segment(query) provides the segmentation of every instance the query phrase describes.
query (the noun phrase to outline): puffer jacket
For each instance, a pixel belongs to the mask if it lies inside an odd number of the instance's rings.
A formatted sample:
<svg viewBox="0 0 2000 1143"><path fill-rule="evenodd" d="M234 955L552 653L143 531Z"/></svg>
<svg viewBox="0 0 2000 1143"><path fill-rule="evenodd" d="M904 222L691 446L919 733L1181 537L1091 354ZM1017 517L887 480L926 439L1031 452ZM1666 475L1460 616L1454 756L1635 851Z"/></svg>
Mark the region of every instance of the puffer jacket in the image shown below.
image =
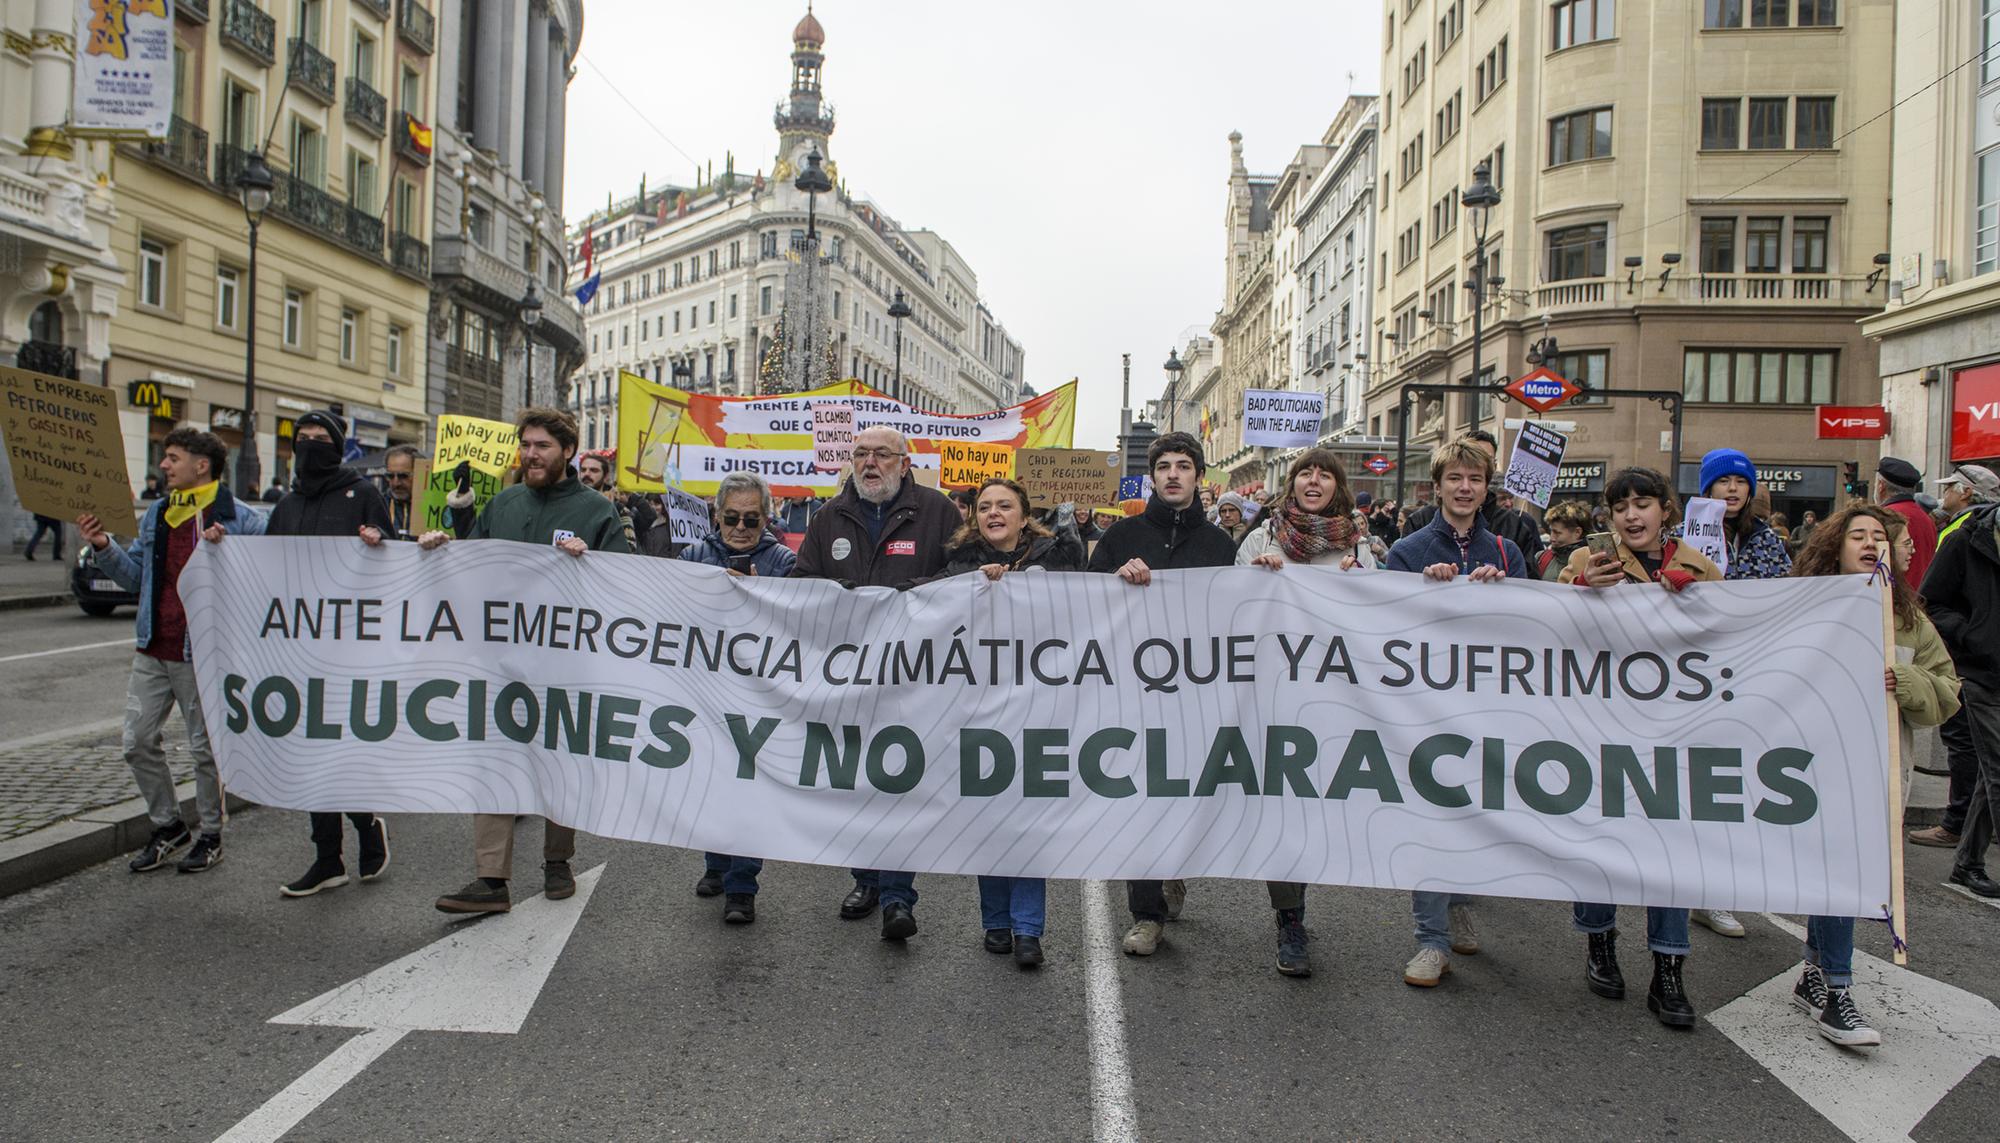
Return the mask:
<svg viewBox="0 0 2000 1143"><path fill-rule="evenodd" d="M1790 576L1792 569L1792 555L1785 541L1767 521L1759 519L1753 522L1749 536L1740 540L1725 526L1729 560L1724 576L1726 580L1769 579ZM1668 538L1679 540L1683 538L1684 524L1677 524L1667 531Z"/></svg>
<svg viewBox="0 0 2000 1143"><path fill-rule="evenodd" d="M680 559L716 567L729 568L732 559L748 554L757 577L781 578L790 576L796 564L796 556L785 544L766 533L760 534L756 546L746 553L729 548L718 533L712 533L698 542L692 543L680 553Z"/></svg>

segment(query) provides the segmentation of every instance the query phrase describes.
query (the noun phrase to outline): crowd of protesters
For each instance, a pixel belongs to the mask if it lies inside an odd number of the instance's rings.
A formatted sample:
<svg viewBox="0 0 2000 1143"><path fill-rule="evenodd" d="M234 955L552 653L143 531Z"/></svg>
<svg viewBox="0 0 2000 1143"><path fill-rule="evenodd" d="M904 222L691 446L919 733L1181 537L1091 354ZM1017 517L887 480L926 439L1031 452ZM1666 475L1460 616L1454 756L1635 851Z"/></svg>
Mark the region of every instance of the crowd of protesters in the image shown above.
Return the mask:
<svg viewBox="0 0 2000 1143"><path fill-rule="evenodd" d="M353 537L368 545L411 540L427 550L467 537L554 546L567 554L643 552L709 566L738 577L827 579L845 587L911 588L953 577L1098 572L1143 590L1159 572L1230 566L1282 576L1297 567L1413 574L1429 584L1535 579L1591 591L1656 587L1675 594L1713 580L1836 575L1879 576L1891 584L1897 660L1882 676L1906 728L1941 726L1950 761L1951 799L1941 824L1909 832L1911 843L1955 848L1953 882L1982 897L2000 897L1984 866L2000 804L2000 481L1987 468L1960 465L1938 481L1934 502L1914 465L1885 457L1869 499L1819 518L1807 511L1795 528L1767 511L1752 458L1730 447L1708 451L1699 466L1699 494L1722 503L1726 571L1683 538L1680 499L1666 475L1638 466L1610 474L1598 502L1558 501L1537 518L1497 487L1498 445L1478 431L1433 450L1430 501L1408 509L1354 490L1339 456L1321 448L1298 454L1280 486L1261 498L1208 485L1203 445L1185 432L1158 437L1146 456L1152 493L1135 515L1080 504L1035 511L1028 488L1003 477L947 496L914 479L909 440L889 427L867 427L854 438L850 478L824 503L786 503L757 475L734 473L719 482L706 535L676 543L665 501L618 490L614 455L579 451L575 420L555 409L532 408L518 417L519 481L476 506L468 468L457 469L442 518L426 526L414 448L398 445L383 457L380 486L346 463L346 427L336 414L316 411L298 419L293 480L267 513L238 503L220 480L226 449L212 433L181 427L166 438L158 490L129 546L116 546L94 516L75 521L98 570L140 595L123 747L155 827L130 869L204 872L222 860L222 796L196 690L177 578L201 538L262 534ZM1847 1046L1879 1044L1852 995L1853 918L1809 917L1794 999L1828 1040ZM1651 971L1646 1006L1667 1026L1692 1027L1698 1013L1685 979L1692 921L1724 936L1744 936L1742 923L1722 909L1645 908ZM1031 969L1045 961L1046 885L1038 878L979 876L977 902L985 949ZM1471 896L1420 891L1410 895L1415 949L1402 975L1414 987L1438 986L1456 956L1480 952ZM435 902L448 914L510 910L515 816L480 813L473 820L474 880ZM849 921L880 914L881 937L901 943L918 933L914 873L857 868L836 913ZM1614 905L1579 901L1572 910L1587 990L1613 1001L1625 997ZM1152 956L1188 902L1185 882L1129 880L1124 953ZM725 924L752 924L763 861L755 856L707 853L695 895L722 898ZM1312 974L1305 883L1267 882L1281 975ZM342 814L310 814L311 865L282 894L301 898L346 884ZM195 764L197 825L184 824L161 750L161 728L174 705L182 709ZM541 890L553 899L574 893L575 830L545 823ZM389 826L380 816L353 812L361 880L382 876L389 865Z"/></svg>

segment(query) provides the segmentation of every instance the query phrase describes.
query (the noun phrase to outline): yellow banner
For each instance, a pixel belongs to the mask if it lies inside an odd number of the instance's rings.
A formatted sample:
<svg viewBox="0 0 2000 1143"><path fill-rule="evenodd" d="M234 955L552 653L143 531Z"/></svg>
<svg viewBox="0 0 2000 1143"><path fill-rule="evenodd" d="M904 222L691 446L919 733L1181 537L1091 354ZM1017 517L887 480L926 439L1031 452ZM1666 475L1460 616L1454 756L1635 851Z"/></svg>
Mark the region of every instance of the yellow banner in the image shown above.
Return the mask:
<svg viewBox="0 0 2000 1143"><path fill-rule="evenodd" d="M469 461L474 468L498 478L516 464L517 444L515 427L508 423L461 415L439 415L436 428L436 449L431 463L434 471L447 472L463 461Z"/></svg>

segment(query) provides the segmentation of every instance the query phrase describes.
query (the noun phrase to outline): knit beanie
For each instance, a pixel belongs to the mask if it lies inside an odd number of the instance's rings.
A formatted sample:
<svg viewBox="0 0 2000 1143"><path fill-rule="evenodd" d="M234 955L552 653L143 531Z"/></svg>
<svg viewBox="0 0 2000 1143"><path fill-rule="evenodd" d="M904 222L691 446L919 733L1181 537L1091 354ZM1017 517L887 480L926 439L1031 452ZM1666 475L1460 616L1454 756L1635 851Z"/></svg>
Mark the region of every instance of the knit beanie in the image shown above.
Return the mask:
<svg viewBox="0 0 2000 1143"><path fill-rule="evenodd" d="M1699 483L1700 494L1706 496L1714 484L1724 476L1741 476L1749 482L1751 495L1755 496L1757 481L1756 469L1746 454L1739 450L1721 447L1705 454L1700 466Z"/></svg>

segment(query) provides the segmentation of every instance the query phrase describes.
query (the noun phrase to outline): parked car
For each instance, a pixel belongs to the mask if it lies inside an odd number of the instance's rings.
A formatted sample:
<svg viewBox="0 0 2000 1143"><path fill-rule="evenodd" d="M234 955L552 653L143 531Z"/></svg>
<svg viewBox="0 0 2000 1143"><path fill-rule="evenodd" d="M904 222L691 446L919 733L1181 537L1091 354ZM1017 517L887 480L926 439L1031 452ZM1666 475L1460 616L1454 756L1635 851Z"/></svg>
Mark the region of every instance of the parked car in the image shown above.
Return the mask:
<svg viewBox="0 0 2000 1143"><path fill-rule="evenodd" d="M137 593L126 590L98 569L89 557L92 550L89 544L80 542L70 575L70 587L79 607L88 615L100 617L112 615L118 606L138 604ZM119 539L113 536L112 543L119 543Z"/></svg>

